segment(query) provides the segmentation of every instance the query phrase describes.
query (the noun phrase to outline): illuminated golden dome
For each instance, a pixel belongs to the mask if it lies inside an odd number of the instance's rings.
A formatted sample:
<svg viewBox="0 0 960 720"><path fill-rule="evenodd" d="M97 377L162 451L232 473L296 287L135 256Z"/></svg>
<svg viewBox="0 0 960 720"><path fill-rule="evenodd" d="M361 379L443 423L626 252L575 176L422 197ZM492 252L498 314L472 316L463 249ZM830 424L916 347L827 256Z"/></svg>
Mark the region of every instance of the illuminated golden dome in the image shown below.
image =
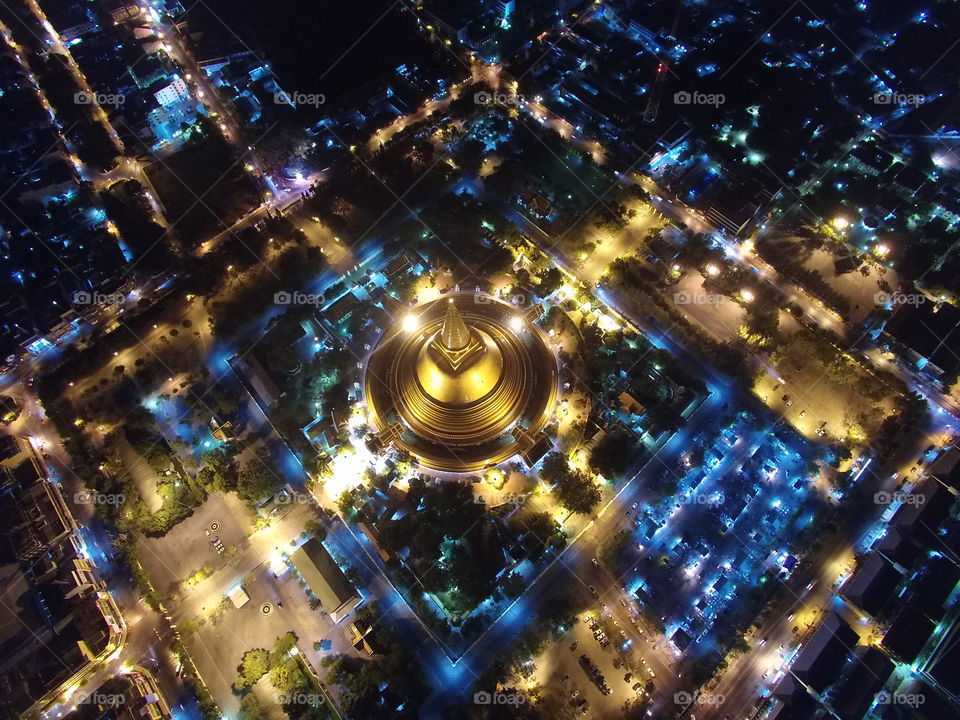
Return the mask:
<svg viewBox="0 0 960 720"><path fill-rule="evenodd" d="M391 441L417 456L424 465L440 470L469 471L504 461L517 452L516 441L510 430L517 427L534 433L544 428L556 398L557 365L540 330L533 324L522 322L520 314L510 305L474 295L457 295L414 308L415 315L388 331L370 358L365 383L370 414L378 432L391 428Z"/></svg>
<svg viewBox="0 0 960 720"><path fill-rule="evenodd" d="M445 403L464 404L478 400L492 390L501 377L503 368L503 358L499 348L489 335L481 331L473 333L472 353L464 356L455 364L447 357L441 336L436 336L422 346L417 359L417 377L423 390L434 399Z"/></svg>

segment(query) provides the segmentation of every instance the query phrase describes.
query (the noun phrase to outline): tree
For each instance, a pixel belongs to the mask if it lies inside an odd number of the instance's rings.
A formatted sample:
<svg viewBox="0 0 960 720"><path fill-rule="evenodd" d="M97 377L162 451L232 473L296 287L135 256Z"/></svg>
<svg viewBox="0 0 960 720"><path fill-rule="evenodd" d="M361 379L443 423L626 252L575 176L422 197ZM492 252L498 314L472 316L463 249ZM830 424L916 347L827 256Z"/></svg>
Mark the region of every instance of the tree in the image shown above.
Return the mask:
<svg viewBox="0 0 960 720"><path fill-rule="evenodd" d="M538 541L545 546L549 544L552 538L557 535L557 524L548 511L543 511L538 513L533 514L526 519L526 529L537 538Z"/></svg>
<svg viewBox="0 0 960 720"><path fill-rule="evenodd" d="M297 641L297 636L291 631L289 631L276 639L271 655L270 660L271 665L277 665L282 663L288 654L296 645Z"/></svg>
<svg viewBox="0 0 960 720"><path fill-rule="evenodd" d="M623 714L622 717L628 720L640 720L647 716L647 710L650 704L649 699L643 698L634 698L625 702L622 709Z"/></svg>
<svg viewBox="0 0 960 720"><path fill-rule="evenodd" d="M231 455L223 449L218 448L203 453L200 458L204 465L200 473L198 473L198 478L207 490L223 493L237 489L237 468Z"/></svg>
<svg viewBox="0 0 960 720"><path fill-rule="evenodd" d="M483 143L472 138L468 138L460 143L457 149L461 167L465 173L476 174L480 169L485 153L485 147Z"/></svg>
<svg viewBox="0 0 960 720"><path fill-rule="evenodd" d="M240 720L262 720L266 718L266 714L262 706L256 697L252 692L248 692L242 699L239 714Z"/></svg>
<svg viewBox="0 0 960 720"><path fill-rule="evenodd" d="M310 535L315 537L321 541L325 539L327 535L327 529L322 523L317 520L308 520L304 526L304 531Z"/></svg>
<svg viewBox="0 0 960 720"><path fill-rule="evenodd" d="M557 496L563 505L574 512L585 514L589 514L599 502L601 498L601 491L590 475L578 469L569 471L559 482L557 486Z"/></svg>
<svg viewBox="0 0 960 720"><path fill-rule="evenodd" d="M519 597L524 591L526 587L526 583L522 575L518 573L510 573L501 580L501 586L505 595L509 598L513 599Z"/></svg>
<svg viewBox="0 0 960 720"><path fill-rule="evenodd" d="M589 458L590 467L595 472L610 480L617 478L626 471L633 455L634 448L629 438L620 433L608 433L597 445L592 451Z"/></svg>
<svg viewBox="0 0 960 720"><path fill-rule="evenodd" d="M600 500L601 492L591 476L580 470L572 470L563 455L557 452L550 452L544 459L540 474L542 479L547 483L556 485L557 497L563 505L572 511L585 514L589 513Z"/></svg>
<svg viewBox="0 0 960 720"><path fill-rule="evenodd" d="M258 648L247 651L244 655L239 670L239 676L233 686L238 689L242 689L250 686L254 684L269 671L269 653L264 649Z"/></svg>
<svg viewBox="0 0 960 720"><path fill-rule="evenodd" d="M566 459L560 452L552 451L545 456L541 468L540 475L543 480L549 484L554 484L560 481L569 470Z"/></svg>
<svg viewBox="0 0 960 720"><path fill-rule="evenodd" d="M541 296L545 297L553 292L563 285L564 277L561 271L557 267L553 266L539 276L540 280L539 291Z"/></svg>
<svg viewBox="0 0 960 720"><path fill-rule="evenodd" d="M355 507L356 498L353 492L346 490L341 493L336 502L338 508L343 515L350 515L353 511Z"/></svg>
<svg viewBox="0 0 960 720"><path fill-rule="evenodd" d="M306 686L307 682L306 678L300 669L296 659L289 659L273 667L270 671L270 681L279 692L289 694L299 688Z"/></svg>
<svg viewBox="0 0 960 720"><path fill-rule="evenodd" d="M254 505L259 504L274 494L281 485L281 478L261 458L254 458L242 467L237 478L237 495L249 504Z"/></svg>

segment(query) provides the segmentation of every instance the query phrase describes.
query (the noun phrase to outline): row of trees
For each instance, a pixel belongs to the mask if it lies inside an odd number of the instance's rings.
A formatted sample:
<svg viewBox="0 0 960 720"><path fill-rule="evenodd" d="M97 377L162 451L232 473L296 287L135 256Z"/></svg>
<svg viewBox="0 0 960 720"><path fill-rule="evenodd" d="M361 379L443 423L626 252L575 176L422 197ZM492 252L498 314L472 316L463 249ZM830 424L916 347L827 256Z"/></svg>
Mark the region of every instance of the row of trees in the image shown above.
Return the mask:
<svg viewBox="0 0 960 720"><path fill-rule="evenodd" d="M373 629L366 637L379 654L368 660L343 655L323 662L329 667L328 679L340 686L339 703L341 712L347 717L356 720L380 720L418 717L417 710L430 691L415 659L404 646L394 641L392 629L383 623L383 615L377 603L373 602L357 611L355 621Z"/></svg>
<svg viewBox="0 0 960 720"><path fill-rule="evenodd" d="M757 254L764 260L776 268L779 273L802 287L845 316L850 311L850 302L847 297L833 288L818 271L803 266L803 257L797 253L795 243L779 242L762 238L756 245Z"/></svg>
<svg viewBox="0 0 960 720"><path fill-rule="evenodd" d="M419 581L419 588L442 597L448 609L457 614L469 612L494 592L496 575L502 570L504 563L499 537L486 514L485 506L475 501L472 487L468 483L450 482L428 484L421 476L411 481L408 496L409 505L417 510L387 524L380 530L383 546L394 556L409 550L405 563Z"/></svg>
<svg viewBox="0 0 960 720"><path fill-rule="evenodd" d="M241 720L264 720L266 712L250 688L266 675L281 697L287 699L283 706L293 720L320 720L328 716L319 705L301 702L301 698L309 698L307 691L311 681L301 668L299 660L290 652L297 644L297 636L291 631L277 638L271 651L261 648L252 649L245 653L237 670L239 675L233 684L234 691L242 695L240 713Z"/></svg>
<svg viewBox="0 0 960 720"><path fill-rule="evenodd" d="M561 592L541 607L524 627L513 644L509 647L480 674L473 687L472 691L501 692L521 692L528 697L531 692L527 683L534 666L532 662L550 643L563 637L577 620L577 615L583 609L573 593ZM551 714L542 715L533 703L527 702L522 704L498 705L496 719L501 720L535 720L542 717L559 717ZM486 707L473 704L466 704L445 708L444 720L477 720L494 716L486 715Z"/></svg>
<svg viewBox="0 0 960 720"><path fill-rule="evenodd" d="M664 298L656 284L656 278L643 269L642 263L635 259L619 258L610 265L609 284L631 301L639 314L648 316L670 328L671 332L680 336L680 341L694 348L701 354L710 358L715 367L726 374L745 382L749 380L749 368L743 347L738 344L722 343L691 323L684 314Z"/></svg>
<svg viewBox="0 0 960 720"><path fill-rule="evenodd" d="M557 498L564 507L576 513L587 514L591 513L601 499L601 489L590 474L582 470L570 467L565 457L557 452L551 452L544 459L540 474L542 479L549 484L554 485Z"/></svg>

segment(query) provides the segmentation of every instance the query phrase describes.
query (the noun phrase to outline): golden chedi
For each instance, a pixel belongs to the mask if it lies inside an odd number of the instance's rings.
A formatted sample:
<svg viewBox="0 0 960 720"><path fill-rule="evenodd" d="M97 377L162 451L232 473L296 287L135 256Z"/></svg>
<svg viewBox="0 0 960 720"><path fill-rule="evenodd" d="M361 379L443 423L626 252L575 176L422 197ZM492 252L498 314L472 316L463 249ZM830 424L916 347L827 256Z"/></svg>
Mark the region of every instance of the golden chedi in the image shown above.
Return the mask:
<svg viewBox="0 0 960 720"><path fill-rule="evenodd" d="M449 472L467 472L503 462L518 452L517 435L529 436L542 430L551 416L557 392L557 363L542 332L532 321L540 308L524 312L486 295L459 294L410 308L408 316L387 330L369 359L364 385L372 423L382 439L410 452L426 467Z"/></svg>

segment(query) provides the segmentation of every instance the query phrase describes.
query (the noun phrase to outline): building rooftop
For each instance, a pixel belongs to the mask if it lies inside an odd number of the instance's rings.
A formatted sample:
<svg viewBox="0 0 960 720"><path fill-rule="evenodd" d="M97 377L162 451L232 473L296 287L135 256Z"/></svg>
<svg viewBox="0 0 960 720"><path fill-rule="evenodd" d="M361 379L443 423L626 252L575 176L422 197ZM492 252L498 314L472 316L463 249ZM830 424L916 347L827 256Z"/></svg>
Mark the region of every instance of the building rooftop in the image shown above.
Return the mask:
<svg viewBox="0 0 960 720"><path fill-rule="evenodd" d="M869 553L862 560L855 575L843 589L842 595L866 613L876 616L883 607L890 599L892 594L902 579L900 573L886 560L878 553Z"/></svg>
<svg viewBox="0 0 960 720"><path fill-rule="evenodd" d="M935 624L912 605L906 604L887 632L882 641L883 647L904 663L911 664L916 660L920 652L935 629Z"/></svg>
<svg viewBox="0 0 960 720"><path fill-rule="evenodd" d="M869 647L854 661L852 669L841 681L836 689L833 708L842 720L860 720L869 707L873 704L876 695L884 685L894 668L893 662L881 651L874 647Z"/></svg>
<svg viewBox="0 0 960 720"><path fill-rule="evenodd" d="M307 541L291 554L291 561L304 579L312 592L320 602L323 609L338 621L352 610L360 600L359 595L319 539L315 537Z"/></svg>
<svg viewBox="0 0 960 720"><path fill-rule="evenodd" d="M836 680L838 672L856 646L858 639L857 633L835 613L831 613L818 628L810 639L803 647L792 668L793 674L800 680L821 693Z"/></svg>

